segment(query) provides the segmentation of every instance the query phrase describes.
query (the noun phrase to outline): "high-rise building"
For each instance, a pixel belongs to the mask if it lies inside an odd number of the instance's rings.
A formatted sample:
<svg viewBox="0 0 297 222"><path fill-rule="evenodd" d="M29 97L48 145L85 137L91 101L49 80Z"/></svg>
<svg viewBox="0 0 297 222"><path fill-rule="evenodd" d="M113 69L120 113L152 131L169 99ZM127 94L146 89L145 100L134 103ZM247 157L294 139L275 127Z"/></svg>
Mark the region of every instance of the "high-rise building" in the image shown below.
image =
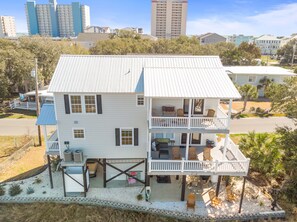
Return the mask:
<svg viewBox="0 0 297 222"><path fill-rule="evenodd" d="M188 0L152 0L151 28L151 35L160 38L175 38L181 35L186 35L186 24L187 14Z"/></svg>
<svg viewBox="0 0 297 222"><path fill-rule="evenodd" d="M76 36L83 31L86 27L90 26L90 11L88 6L82 5L78 2L74 2L71 4L57 4L57 0L49 0L49 4L36 4L35 1L28 0L26 4L26 11L29 35L37 35L57 37L65 37Z"/></svg>
<svg viewBox="0 0 297 222"><path fill-rule="evenodd" d="M0 16L0 37L16 37L16 32L15 21L14 17L10 16Z"/></svg>

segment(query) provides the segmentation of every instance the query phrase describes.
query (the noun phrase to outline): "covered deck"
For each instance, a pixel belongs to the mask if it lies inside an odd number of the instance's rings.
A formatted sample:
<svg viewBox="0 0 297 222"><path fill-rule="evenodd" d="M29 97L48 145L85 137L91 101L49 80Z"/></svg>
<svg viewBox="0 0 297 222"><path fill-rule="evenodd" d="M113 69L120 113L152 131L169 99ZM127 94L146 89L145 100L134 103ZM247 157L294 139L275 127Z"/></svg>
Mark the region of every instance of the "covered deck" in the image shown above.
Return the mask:
<svg viewBox="0 0 297 222"><path fill-rule="evenodd" d="M227 138L227 140L223 139L214 147L210 149L211 158L205 159L205 152L204 147L200 146L195 147L197 156L196 160L189 160L187 152L187 148L180 148L181 158L177 160L173 158L172 147L168 147L168 155L161 159L154 159L152 158L148 159L149 166L148 169L148 174L151 175L223 175L242 176L246 176L248 172L250 160L244 156L237 146L231 139ZM226 144L226 149L223 148Z"/></svg>

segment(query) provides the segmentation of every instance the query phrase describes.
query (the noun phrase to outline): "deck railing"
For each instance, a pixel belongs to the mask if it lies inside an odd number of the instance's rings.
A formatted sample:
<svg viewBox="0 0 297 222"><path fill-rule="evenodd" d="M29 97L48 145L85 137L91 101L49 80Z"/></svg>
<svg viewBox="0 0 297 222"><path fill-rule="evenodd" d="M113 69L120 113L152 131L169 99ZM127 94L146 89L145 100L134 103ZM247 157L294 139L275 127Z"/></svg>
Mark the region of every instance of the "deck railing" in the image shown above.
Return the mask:
<svg viewBox="0 0 297 222"><path fill-rule="evenodd" d="M47 151L50 152L59 152L59 147L58 138L57 131L55 131L49 138L47 141Z"/></svg>
<svg viewBox="0 0 297 222"><path fill-rule="evenodd" d="M13 109L19 109L32 110L36 110L36 102L23 102L17 99L16 99L10 102L10 108Z"/></svg>
<svg viewBox="0 0 297 222"><path fill-rule="evenodd" d="M249 164L249 159L242 161L222 161L218 160L214 161L187 160L184 159L180 160L157 160L149 159L149 172L161 172L184 173L198 173L221 174L233 174L235 175L239 173L243 175L247 175Z"/></svg>
<svg viewBox="0 0 297 222"><path fill-rule="evenodd" d="M186 117L151 117L151 125L150 123L151 128L196 128L217 129L227 129L227 125L228 119L227 117L222 118L214 117L191 117L190 120L190 125L189 123L189 119Z"/></svg>

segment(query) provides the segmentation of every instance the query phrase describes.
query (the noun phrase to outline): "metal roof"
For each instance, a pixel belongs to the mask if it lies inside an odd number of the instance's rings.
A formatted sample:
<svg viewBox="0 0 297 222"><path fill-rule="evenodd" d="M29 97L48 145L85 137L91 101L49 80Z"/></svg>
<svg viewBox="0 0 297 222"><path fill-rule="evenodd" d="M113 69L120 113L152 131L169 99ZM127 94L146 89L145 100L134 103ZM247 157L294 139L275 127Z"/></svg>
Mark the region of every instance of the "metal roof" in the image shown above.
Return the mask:
<svg viewBox="0 0 297 222"><path fill-rule="evenodd" d="M144 82L145 88L144 95L147 97L162 97L185 98L206 98L235 99L242 98L230 79L226 73L223 68L144 68Z"/></svg>
<svg viewBox="0 0 297 222"><path fill-rule="evenodd" d="M55 111L54 104L43 104L40 114L37 119L36 125L56 125L57 123L55 115Z"/></svg>
<svg viewBox="0 0 297 222"><path fill-rule="evenodd" d="M93 93L127 93L144 92L143 71L144 67L169 68L181 68L185 69L190 68L219 68L223 71L223 67L218 56L179 56L157 55L132 55L106 56L74 55L65 55L61 56L50 84L48 91L53 92L74 93L78 92Z"/></svg>
<svg viewBox="0 0 297 222"><path fill-rule="evenodd" d="M273 66L228 66L224 67L227 73L239 74L260 75L279 75L290 76L294 76L297 74L295 74L291 71L290 70L279 67Z"/></svg>

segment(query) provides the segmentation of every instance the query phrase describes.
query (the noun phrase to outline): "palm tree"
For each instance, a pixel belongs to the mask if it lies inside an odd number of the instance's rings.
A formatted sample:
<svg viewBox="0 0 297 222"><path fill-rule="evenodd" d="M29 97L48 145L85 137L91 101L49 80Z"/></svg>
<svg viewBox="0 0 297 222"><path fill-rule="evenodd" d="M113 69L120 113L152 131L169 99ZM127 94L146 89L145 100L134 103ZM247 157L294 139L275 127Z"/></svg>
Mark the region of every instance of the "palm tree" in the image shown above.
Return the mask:
<svg viewBox="0 0 297 222"><path fill-rule="evenodd" d="M244 106L242 111L245 111L247 103L248 100L253 99L257 99L258 97L258 92L257 87L254 86L249 84L245 84L245 85L240 86L238 89L240 93L244 100Z"/></svg>

